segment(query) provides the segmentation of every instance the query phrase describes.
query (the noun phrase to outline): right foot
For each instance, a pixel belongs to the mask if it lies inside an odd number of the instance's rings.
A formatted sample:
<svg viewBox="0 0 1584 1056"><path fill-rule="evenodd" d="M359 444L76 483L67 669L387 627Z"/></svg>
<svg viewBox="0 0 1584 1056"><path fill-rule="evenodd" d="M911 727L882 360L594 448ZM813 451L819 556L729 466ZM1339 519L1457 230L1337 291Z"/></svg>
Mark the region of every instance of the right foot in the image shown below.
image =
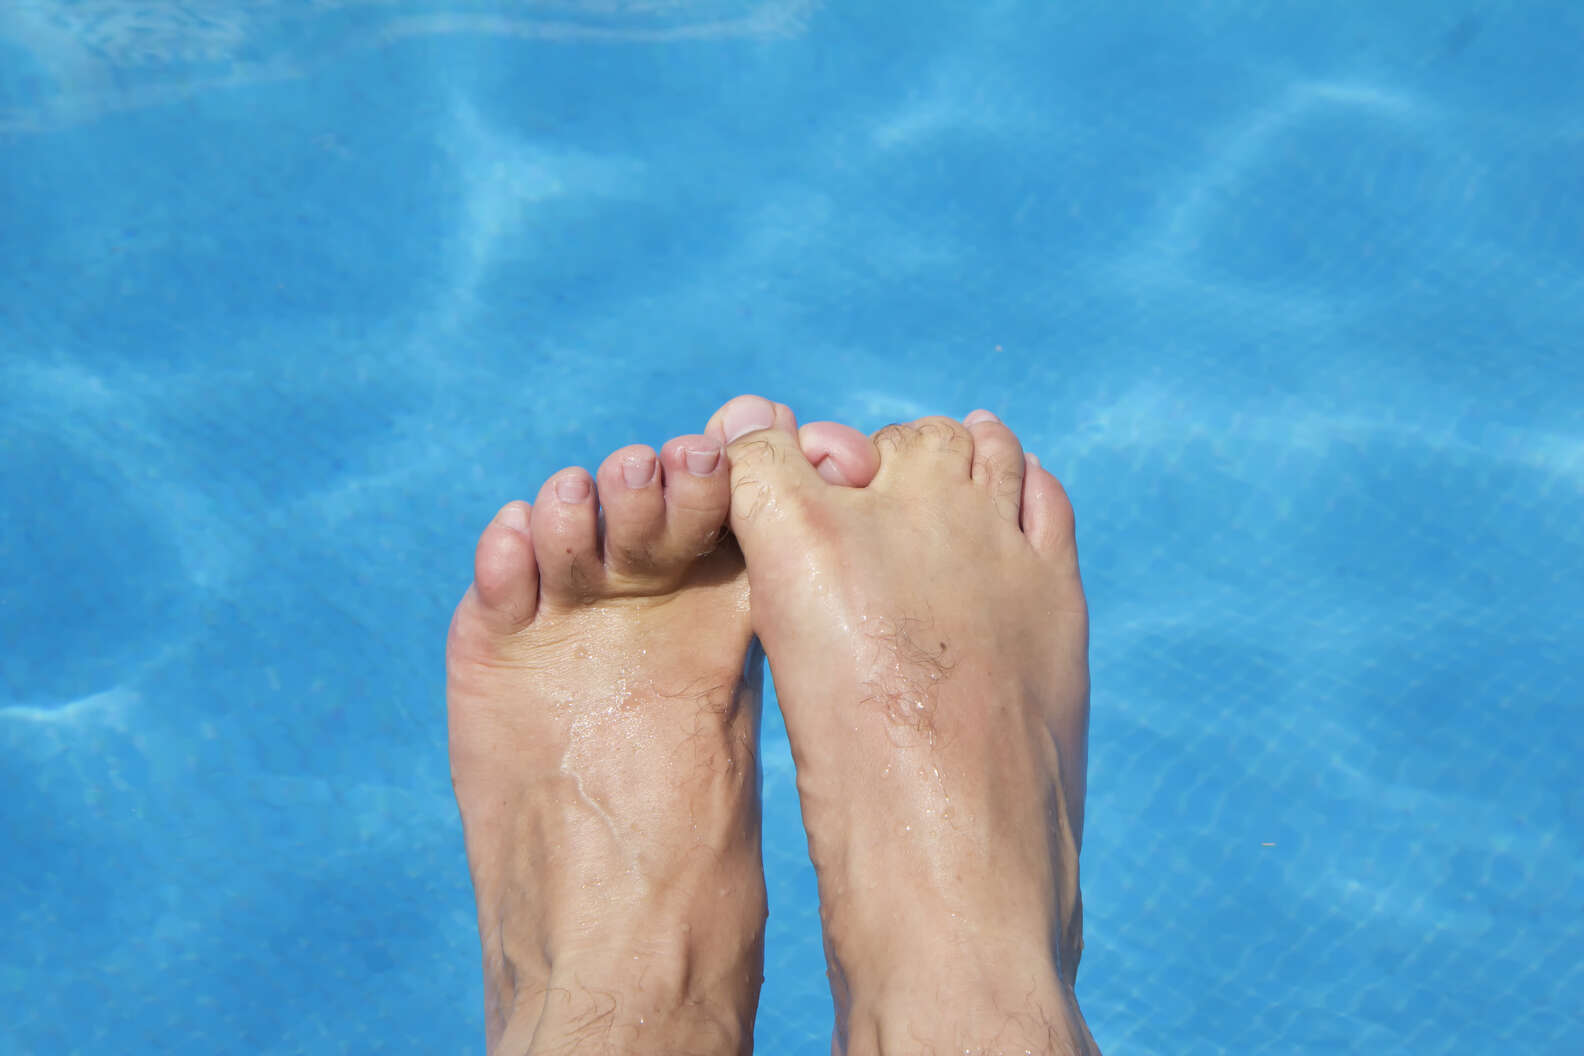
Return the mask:
<svg viewBox="0 0 1584 1056"><path fill-rule="evenodd" d="M742 396L712 419L708 434L731 441L732 529L748 561L754 628L768 654L788 732L819 890L837 1022L836 1051L1097 1053L1072 990L1082 943L1078 875L1085 783L1088 709L1087 612L1078 569L1071 508L1057 479L1026 458L1016 437L994 417L979 411L964 424L940 417L887 428L875 436L880 471L868 488L835 487L810 468L789 431L771 426L765 401Z"/></svg>

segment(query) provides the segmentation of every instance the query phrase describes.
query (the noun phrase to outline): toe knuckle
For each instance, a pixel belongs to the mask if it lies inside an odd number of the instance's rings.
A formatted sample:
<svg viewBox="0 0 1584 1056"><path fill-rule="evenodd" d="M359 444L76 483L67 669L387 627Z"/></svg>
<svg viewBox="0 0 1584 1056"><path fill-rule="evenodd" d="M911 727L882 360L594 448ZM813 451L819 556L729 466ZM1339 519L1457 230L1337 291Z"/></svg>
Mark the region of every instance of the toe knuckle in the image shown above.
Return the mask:
<svg viewBox="0 0 1584 1056"><path fill-rule="evenodd" d="M906 449L912 442L914 435L911 427L898 423L892 423L882 428L874 435L873 439L876 445L882 448L895 451Z"/></svg>
<svg viewBox="0 0 1584 1056"><path fill-rule="evenodd" d="M757 436L736 441L727 448L728 457L733 466L764 464L775 464L780 460L783 454L775 443L761 436Z"/></svg>
<svg viewBox="0 0 1584 1056"><path fill-rule="evenodd" d="M956 452L971 452L973 448L972 436L964 426L952 419L941 417L932 417L920 421L916 426L920 436L928 440L935 446Z"/></svg>
<svg viewBox="0 0 1584 1056"><path fill-rule="evenodd" d="M907 424L894 422L888 424L878 431L876 438L884 438L896 441L904 441L912 437L913 428Z"/></svg>

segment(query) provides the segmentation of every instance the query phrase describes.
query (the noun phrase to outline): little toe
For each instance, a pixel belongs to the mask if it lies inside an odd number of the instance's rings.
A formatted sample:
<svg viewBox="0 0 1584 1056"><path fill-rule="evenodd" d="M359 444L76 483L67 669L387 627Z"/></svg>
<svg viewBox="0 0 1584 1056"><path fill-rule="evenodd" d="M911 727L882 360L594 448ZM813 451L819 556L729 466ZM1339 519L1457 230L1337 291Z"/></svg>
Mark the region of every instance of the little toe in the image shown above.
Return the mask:
<svg viewBox="0 0 1584 1056"><path fill-rule="evenodd" d="M1073 572L1077 570L1077 558L1074 510L1064 488L1056 477L1043 468L1036 455L1026 455L1027 470L1024 478L1020 516L1022 530L1035 549L1043 555L1070 562Z"/></svg>
<svg viewBox="0 0 1584 1056"><path fill-rule="evenodd" d="M664 482L665 526L657 552L661 560L676 568L714 551L721 538L730 503L729 470L722 445L714 437L698 434L673 438L662 447L660 458Z"/></svg>
<svg viewBox="0 0 1584 1056"><path fill-rule="evenodd" d="M604 557L606 570L619 576L640 575L652 571L665 528L665 499L662 488L660 464L653 449L645 445L632 445L613 452L601 465L596 475L597 489L604 520Z"/></svg>
<svg viewBox="0 0 1584 1056"><path fill-rule="evenodd" d="M1022 445L1014 433L990 412L981 410L969 415L964 421L974 443L971 473L972 479L987 490L997 509L1011 524L1019 525L1025 474L1025 460Z"/></svg>
<svg viewBox="0 0 1584 1056"><path fill-rule="evenodd" d="M538 572L530 532L530 507L526 502L516 501L503 506L481 534L475 552L475 575L473 595L477 612L494 633L511 634L531 622L537 607L538 593Z"/></svg>
<svg viewBox="0 0 1584 1056"><path fill-rule="evenodd" d="M593 598L603 584L603 565L598 548L597 525L598 513L594 484L586 470L573 466L547 479L532 508L531 529L540 576L540 593L543 598L566 606Z"/></svg>

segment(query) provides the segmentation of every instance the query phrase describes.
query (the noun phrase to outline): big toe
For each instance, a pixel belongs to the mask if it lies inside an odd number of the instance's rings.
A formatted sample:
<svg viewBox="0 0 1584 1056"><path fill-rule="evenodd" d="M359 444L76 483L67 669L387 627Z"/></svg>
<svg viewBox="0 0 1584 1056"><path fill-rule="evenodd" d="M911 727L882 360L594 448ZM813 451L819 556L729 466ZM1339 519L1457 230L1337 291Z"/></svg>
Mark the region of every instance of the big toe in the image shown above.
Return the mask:
<svg viewBox="0 0 1584 1056"><path fill-rule="evenodd" d="M787 405L772 402L756 396L742 396L729 401L710 420L705 432L723 444L747 431L768 428L790 429L795 432L802 455L822 480L834 485L859 488L867 486L874 478L880 466L879 454L869 436L849 426L831 421L817 421L798 428L794 413ZM732 427L732 437L728 437L728 416ZM769 419L765 417L765 408L769 408Z"/></svg>
<svg viewBox="0 0 1584 1056"><path fill-rule="evenodd" d="M711 419L705 434L722 440L730 469L730 522L734 533L747 549L767 516L783 510L794 496L808 489L827 486L798 446L796 418L788 407L754 396L740 396L728 402Z"/></svg>

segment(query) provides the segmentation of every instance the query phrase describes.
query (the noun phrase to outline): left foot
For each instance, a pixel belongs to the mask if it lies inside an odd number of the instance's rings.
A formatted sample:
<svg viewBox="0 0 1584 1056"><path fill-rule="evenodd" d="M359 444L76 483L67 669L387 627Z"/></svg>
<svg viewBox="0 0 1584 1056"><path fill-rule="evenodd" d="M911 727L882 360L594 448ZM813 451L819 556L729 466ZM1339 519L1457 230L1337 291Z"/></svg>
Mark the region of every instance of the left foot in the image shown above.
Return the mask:
<svg viewBox="0 0 1584 1056"><path fill-rule="evenodd" d="M717 544L730 502L726 459L718 442L693 435L668 442L658 457L648 447L623 448L604 462L595 480L576 467L551 476L534 504L508 503L478 540L474 582L454 613L447 649L450 750L483 944L489 1052L749 1053L762 970L766 894L761 864L757 748L759 665L743 675L751 641L746 573L735 543Z"/></svg>

